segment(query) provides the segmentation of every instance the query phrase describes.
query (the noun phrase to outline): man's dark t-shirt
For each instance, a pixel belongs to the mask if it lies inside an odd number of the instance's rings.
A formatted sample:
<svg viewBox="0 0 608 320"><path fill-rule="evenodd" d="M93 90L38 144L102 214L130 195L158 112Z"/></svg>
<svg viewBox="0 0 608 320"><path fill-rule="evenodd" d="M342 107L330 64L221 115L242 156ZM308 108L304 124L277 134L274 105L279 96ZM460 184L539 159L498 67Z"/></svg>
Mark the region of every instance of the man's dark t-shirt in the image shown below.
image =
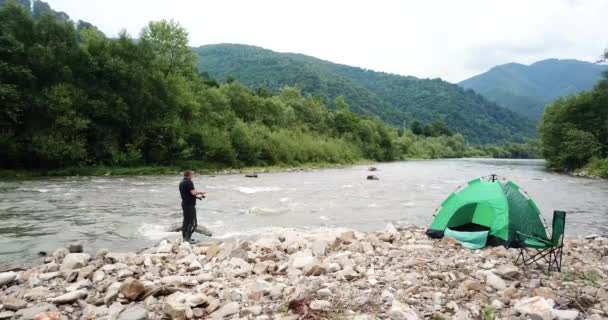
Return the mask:
<svg viewBox="0 0 608 320"><path fill-rule="evenodd" d="M192 181L188 179L184 178L179 185L179 190L181 195L182 201L182 205L191 206L195 206L196 204L196 197L191 194L191 190L195 190L194 185Z"/></svg>

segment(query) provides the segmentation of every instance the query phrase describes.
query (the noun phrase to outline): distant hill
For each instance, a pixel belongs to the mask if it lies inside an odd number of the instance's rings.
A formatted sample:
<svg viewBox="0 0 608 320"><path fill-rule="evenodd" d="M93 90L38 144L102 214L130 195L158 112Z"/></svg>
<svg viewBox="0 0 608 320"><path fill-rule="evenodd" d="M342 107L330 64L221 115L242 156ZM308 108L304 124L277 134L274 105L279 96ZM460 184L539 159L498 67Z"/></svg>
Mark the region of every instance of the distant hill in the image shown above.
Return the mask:
<svg viewBox="0 0 608 320"><path fill-rule="evenodd" d="M516 63L512 63L496 66L486 72L463 81L458 84L464 88L472 89L502 106L526 116L537 121L541 117L545 105L559 97L566 96L590 89L601 79L602 72L608 70L608 66L575 60L546 59L535 63L528 66Z"/></svg>
<svg viewBox="0 0 608 320"><path fill-rule="evenodd" d="M521 141L536 134L533 122L488 100L472 91L463 89L453 84L437 79L422 79L379 72L338 64L299 54L287 53L279 53L258 47L234 44L206 45L192 50L199 56L199 69L217 79L222 80L230 76L255 89L262 88L275 91L285 86L299 86L303 93L319 97L331 105L336 97L343 96L354 112L377 116L387 122L399 126L418 120L427 123L437 120L445 121L452 130L462 133L472 143L494 143L510 141Z"/></svg>

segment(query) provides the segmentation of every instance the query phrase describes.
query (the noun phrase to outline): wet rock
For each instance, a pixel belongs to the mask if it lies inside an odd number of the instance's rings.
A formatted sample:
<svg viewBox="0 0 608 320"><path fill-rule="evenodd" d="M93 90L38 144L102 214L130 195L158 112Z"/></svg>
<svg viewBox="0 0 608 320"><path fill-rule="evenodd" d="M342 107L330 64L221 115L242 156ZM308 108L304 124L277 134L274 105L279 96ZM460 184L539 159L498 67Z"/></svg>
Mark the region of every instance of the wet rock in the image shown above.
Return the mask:
<svg viewBox="0 0 608 320"><path fill-rule="evenodd" d="M148 310L138 305L131 305L121 312L119 318L118 316L118 320L147 320L148 318Z"/></svg>
<svg viewBox="0 0 608 320"><path fill-rule="evenodd" d="M124 295L128 299L132 301L137 299L144 293L145 289L144 284L140 281L136 279L130 278L123 282L120 289L120 293Z"/></svg>
<svg viewBox="0 0 608 320"><path fill-rule="evenodd" d="M526 298L519 301L514 305L514 309L521 313L544 320L552 320L552 315L553 303L541 297L532 297L530 298Z"/></svg>
<svg viewBox="0 0 608 320"><path fill-rule="evenodd" d="M318 311L320 310L325 311L330 310L331 306L331 304L329 301L323 300L313 300L309 305L312 310L316 310Z"/></svg>
<svg viewBox="0 0 608 320"><path fill-rule="evenodd" d="M229 316L239 313L240 307L238 303L234 302L230 302L224 305L214 312L210 314L210 318L213 319L222 319Z"/></svg>
<svg viewBox="0 0 608 320"><path fill-rule="evenodd" d="M170 319L179 320L183 320L188 319L192 317L192 311L190 307L187 303L187 296L180 292L175 292L166 298L162 309L165 315L167 315Z"/></svg>
<svg viewBox="0 0 608 320"><path fill-rule="evenodd" d="M379 178L375 175L368 175L366 179L369 180L379 180Z"/></svg>
<svg viewBox="0 0 608 320"><path fill-rule="evenodd" d="M64 258L60 268L61 271L64 272L75 269L79 269L87 265L90 260L90 255L83 253L68 253Z"/></svg>
<svg viewBox="0 0 608 320"><path fill-rule="evenodd" d="M50 303L51 302L55 304L65 304L72 303L77 300L80 299L84 299L88 294L86 290L77 290L75 291L69 292L59 296L55 298L50 299Z"/></svg>
<svg viewBox="0 0 608 320"><path fill-rule="evenodd" d="M507 286L505 281L499 277L493 274L488 274L486 278L486 283L491 287L497 290L504 290Z"/></svg>
<svg viewBox="0 0 608 320"><path fill-rule="evenodd" d="M70 253L82 253L83 251L83 245L79 243L71 243L67 245L66 248Z"/></svg>
<svg viewBox="0 0 608 320"><path fill-rule="evenodd" d="M0 287L7 285L14 281L16 279L17 275L15 272L11 271L8 272L0 273Z"/></svg>
<svg viewBox="0 0 608 320"><path fill-rule="evenodd" d="M13 297L4 297L6 298L2 299L2 304L4 305L4 309L11 311L17 311L26 307L27 307L27 302L23 300Z"/></svg>

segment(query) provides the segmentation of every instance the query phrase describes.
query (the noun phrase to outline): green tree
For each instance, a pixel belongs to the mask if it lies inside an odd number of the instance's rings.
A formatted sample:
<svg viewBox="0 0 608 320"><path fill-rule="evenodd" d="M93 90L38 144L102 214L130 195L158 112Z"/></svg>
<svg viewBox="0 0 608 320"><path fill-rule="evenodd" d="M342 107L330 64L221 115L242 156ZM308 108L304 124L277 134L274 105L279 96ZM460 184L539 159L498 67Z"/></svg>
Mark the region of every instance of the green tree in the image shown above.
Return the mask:
<svg viewBox="0 0 608 320"><path fill-rule="evenodd" d="M192 76L195 72L194 63L195 57L188 47L188 32L177 22L173 20L163 20L151 22L142 30L141 39L143 43L150 46L156 55L155 64L166 76L172 73L178 73L183 75Z"/></svg>

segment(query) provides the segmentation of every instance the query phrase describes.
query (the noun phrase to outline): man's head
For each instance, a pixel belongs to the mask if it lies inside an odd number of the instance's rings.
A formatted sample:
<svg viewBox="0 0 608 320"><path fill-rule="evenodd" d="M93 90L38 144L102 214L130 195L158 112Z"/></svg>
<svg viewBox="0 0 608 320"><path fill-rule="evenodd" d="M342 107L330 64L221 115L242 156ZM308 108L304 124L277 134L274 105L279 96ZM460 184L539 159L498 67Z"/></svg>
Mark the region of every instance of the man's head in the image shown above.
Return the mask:
<svg viewBox="0 0 608 320"><path fill-rule="evenodd" d="M192 179L193 173L193 171L189 170L185 170L183 174L184 178L188 179Z"/></svg>

